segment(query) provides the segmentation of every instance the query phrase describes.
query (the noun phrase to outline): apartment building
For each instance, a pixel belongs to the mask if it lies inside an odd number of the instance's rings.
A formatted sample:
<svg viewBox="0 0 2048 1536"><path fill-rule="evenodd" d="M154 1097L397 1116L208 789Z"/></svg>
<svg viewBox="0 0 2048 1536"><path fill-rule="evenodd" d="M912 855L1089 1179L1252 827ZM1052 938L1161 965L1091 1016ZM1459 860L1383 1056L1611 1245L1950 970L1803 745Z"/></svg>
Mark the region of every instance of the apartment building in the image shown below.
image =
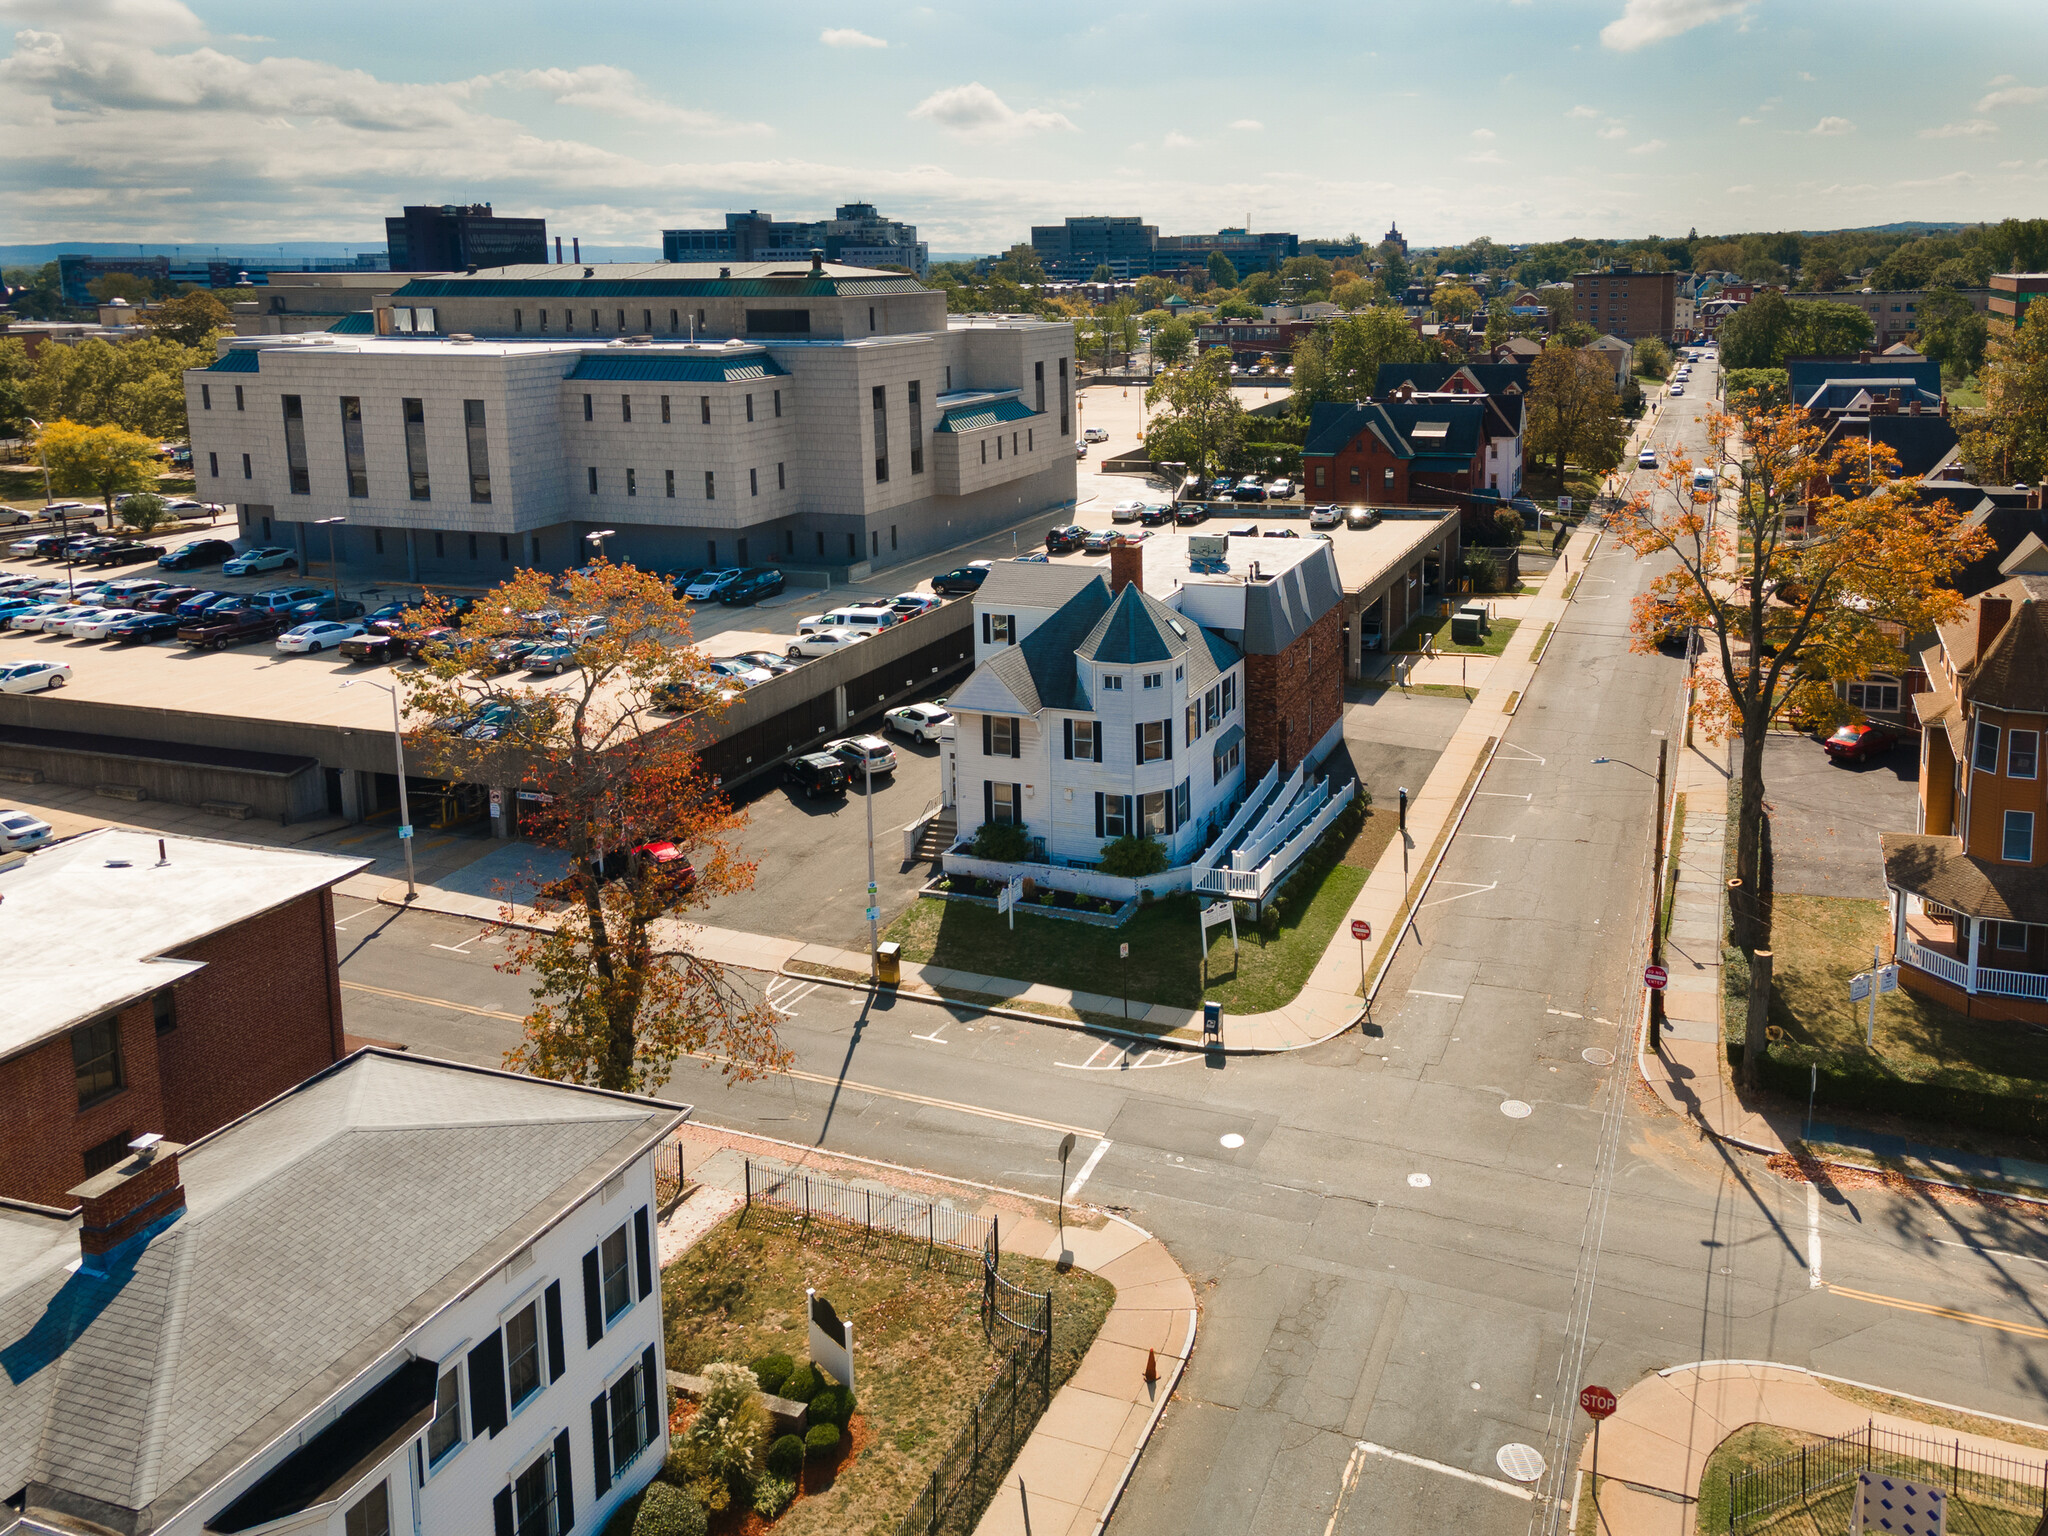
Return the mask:
<svg viewBox="0 0 2048 1536"><path fill-rule="evenodd" d="M667 229L662 231L663 260L682 263L714 261L739 262L806 259L813 249L823 252L828 262L857 267L900 266L922 279L930 275L929 245L919 239L916 226L883 217L872 203L841 204L830 219L784 221L756 211L725 214L722 227Z"/></svg>
<svg viewBox="0 0 2048 1536"><path fill-rule="evenodd" d="M405 207L400 215L386 218L388 265L393 272L434 272L547 261L546 219L496 216L490 203L468 205L422 205Z"/></svg>
<svg viewBox="0 0 2048 1536"><path fill-rule="evenodd" d="M1879 350L1906 342L1919 329L1918 308L1927 295L1923 290L1877 290L1865 289L1792 294L1797 299L1845 304L1862 309L1873 325L1872 347ZM1981 314L1989 313L1991 293L1989 289L1963 288L1954 291Z"/></svg>
<svg viewBox="0 0 2048 1536"><path fill-rule="evenodd" d="M539 265L412 279L380 307L321 335L231 340L215 363L185 376L199 495L238 504L242 535L324 558L330 531L342 566L360 576L487 586L523 565L560 569L583 563L589 533L607 529L606 554L654 569L788 561L858 576L1075 500L1073 327L1024 317L947 316L945 297L904 276L813 259L791 265Z"/></svg>
<svg viewBox="0 0 2048 1536"><path fill-rule="evenodd" d="M1575 318L1594 326L1596 330L1629 340L1654 337L1670 341L1677 326L1677 272L1639 272L1623 264L1606 270L1578 272L1572 275Z"/></svg>
<svg viewBox="0 0 2048 1536"><path fill-rule="evenodd" d="M2037 297L2048 292L2048 273L2008 273L1991 275L1985 305L1992 334L2007 339L2023 319L2027 306Z"/></svg>

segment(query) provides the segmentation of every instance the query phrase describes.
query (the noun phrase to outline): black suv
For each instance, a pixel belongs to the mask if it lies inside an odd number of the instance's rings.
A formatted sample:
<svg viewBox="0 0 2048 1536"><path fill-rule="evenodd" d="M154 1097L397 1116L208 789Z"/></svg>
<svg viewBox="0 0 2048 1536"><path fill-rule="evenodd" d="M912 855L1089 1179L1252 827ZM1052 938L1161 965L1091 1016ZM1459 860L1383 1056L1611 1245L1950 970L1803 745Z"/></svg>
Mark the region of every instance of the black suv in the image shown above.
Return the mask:
<svg viewBox="0 0 2048 1536"><path fill-rule="evenodd" d="M1380 520L1380 514L1377 509L1361 506L1352 506L1345 511L1345 525L1352 530L1365 530L1376 526Z"/></svg>
<svg viewBox="0 0 2048 1536"><path fill-rule="evenodd" d="M1071 524L1051 528L1045 536L1045 546L1048 554L1061 554L1079 550L1088 530L1081 526Z"/></svg>
<svg viewBox="0 0 2048 1536"><path fill-rule="evenodd" d="M934 591L942 595L962 595L977 592L988 577L988 567L971 565L953 570L932 578L931 584Z"/></svg>
<svg viewBox="0 0 2048 1536"><path fill-rule="evenodd" d="M183 545L160 556L157 561L159 568L167 570L187 570L206 565L217 565L234 556L236 552L232 543L219 539L200 539Z"/></svg>
<svg viewBox="0 0 2048 1536"><path fill-rule="evenodd" d="M843 795L847 792L848 772L842 760L830 754L814 753L792 759L784 768L783 781L800 788L806 798Z"/></svg>
<svg viewBox="0 0 2048 1536"><path fill-rule="evenodd" d="M738 606L752 603L761 598L781 593L785 588L785 576L777 567L754 567L743 571L720 592L719 599L724 604Z"/></svg>

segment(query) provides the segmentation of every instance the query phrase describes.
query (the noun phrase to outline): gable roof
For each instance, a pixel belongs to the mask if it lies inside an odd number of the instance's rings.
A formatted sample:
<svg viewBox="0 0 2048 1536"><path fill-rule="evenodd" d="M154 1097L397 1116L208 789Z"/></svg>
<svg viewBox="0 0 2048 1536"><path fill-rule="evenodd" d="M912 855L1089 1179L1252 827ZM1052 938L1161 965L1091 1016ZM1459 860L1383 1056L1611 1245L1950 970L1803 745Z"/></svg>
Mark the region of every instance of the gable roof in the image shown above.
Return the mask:
<svg viewBox="0 0 2048 1536"><path fill-rule="evenodd" d="M1488 403L1481 396L1462 399L1436 397L1425 400L1391 400L1356 403L1324 402L1313 408L1303 456L1328 456L1343 450L1363 433L1371 432L1395 457L1417 461L1417 468L1464 467L1480 449Z"/></svg>
<svg viewBox="0 0 2048 1536"><path fill-rule="evenodd" d="M1939 396L1941 389L1940 366L1917 356L1871 356L1867 362L1857 355L1839 356L1816 355L1791 357L1785 360L1790 397L1795 400L1809 399L1822 384L1832 381L1855 382L1881 378L1890 381L1909 379L1919 387Z"/></svg>
<svg viewBox="0 0 2048 1536"><path fill-rule="evenodd" d="M1886 398L1895 389L1902 404L1908 404L1917 399L1924 406L1940 407L1941 398L1938 392L1926 390L1911 376L1892 376L1855 380L1829 379L1803 401L1803 408L1811 414L1865 409L1873 398Z"/></svg>
<svg viewBox="0 0 2048 1536"><path fill-rule="evenodd" d="M1990 594L2012 599L2013 605L2010 615L1961 680L1961 694L1967 703L2014 711L2048 712L2048 603L2040 599L2048 594L2048 578L2021 576L2002 584Z"/></svg>
<svg viewBox="0 0 2048 1536"><path fill-rule="evenodd" d="M1456 376L1463 375L1487 395L1524 392L1528 387L1528 366L1526 362L1382 364L1378 369L1374 392L1376 398L1389 397L1405 383L1418 392L1432 393L1445 390Z"/></svg>
<svg viewBox="0 0 2048 1536"><path fill-rule="evenodd" d="M953 697L958 707L983 708L972 696L976 681L986 675L1009 693L1025 713L1035 714L1044 708L1081 709L1074 653L1112 605L1108 584L1100 570L1090 572L1091 579L1018 644L1007 648L983 663Z"/></svg>
<svg viewBox="0 0 2048 1536"><path fill-rule="evenodd" d="M1900 414L1845 415L1834 418L1823 441L1822 451L1837 447L1853 448L1862 441L1887 444L1897 456L1896 474L1901 478L1923 475L1946 457L1959 441L1953 423L1938 414L1925 412L1918 415Z"/></svg>
<svg viewBox="0 0 2048 1536"><path fill-rule="evenodd" d="M1006 559L996 561L971 601L977 611L1003 611L1007 606L1058 609L1093 582L1104 580L1101 567Z"/></svg>

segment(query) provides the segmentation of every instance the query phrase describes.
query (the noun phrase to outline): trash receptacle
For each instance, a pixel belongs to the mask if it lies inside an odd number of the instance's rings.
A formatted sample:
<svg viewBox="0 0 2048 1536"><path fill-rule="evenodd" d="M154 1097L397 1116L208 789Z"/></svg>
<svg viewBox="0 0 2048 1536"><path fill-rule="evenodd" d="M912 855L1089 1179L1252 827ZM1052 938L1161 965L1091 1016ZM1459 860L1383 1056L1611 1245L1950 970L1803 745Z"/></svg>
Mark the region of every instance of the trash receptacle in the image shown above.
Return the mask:
<svg viewBox="0 0 2048 1536"><path fill-rule="evenodd" d="M885 942L878 945L876 952L878 980L881 984L893 986L900 984L900 944L893 942Z"/></svg>
<svg viewBox="0 0 2048 1536"><path fill-rule="evenodd" d="M1205 1001L1203 1007L1203 1032L1205 1046L1211 1043L1221 1046L1221 1006L1219 1002Z"/></svg>

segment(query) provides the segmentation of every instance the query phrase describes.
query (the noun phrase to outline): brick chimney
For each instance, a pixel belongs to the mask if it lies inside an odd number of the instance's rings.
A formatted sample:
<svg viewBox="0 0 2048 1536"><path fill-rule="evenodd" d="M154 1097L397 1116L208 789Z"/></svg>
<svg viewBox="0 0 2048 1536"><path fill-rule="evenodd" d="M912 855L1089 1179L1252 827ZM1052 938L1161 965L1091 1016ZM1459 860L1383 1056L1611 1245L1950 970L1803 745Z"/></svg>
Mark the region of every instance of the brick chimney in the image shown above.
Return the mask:
<svg viewBox="0 0 2048 1536"><path fill-rule="evenodd" d="M1975 659L1981 659L2009 619L2012 605L2010 598L1987 595L1979 598L1978 620Z"/></svg>
<svg viewBox="0 0 2048 1536"><path fill-rule="evenodd" d="M179 1178L178 1155L185 1147L147 1135L130 1144L131 1156L67 1192L82 1206L83 1223L79 1235L85 1269L94 1270L104 1256L143 1230L175 1215L186 1207L185 1192Z"/></svg>
<svg viewBox="0 0 2048 1536"><path fill-rule="evenodd" d="M1872 353L1866 349L1859 351L1858 358L1859 364L1868 365L1872 360Z"/></svg>
<svg viewBox="0 0 2048 1536"><path fill-rule="evenodd" d="M1120 594L1126 586L1134 584L1143 592L1143 550L1141 546L1119 542L1110 548L1110 585L1113 596Z"/></svg>

